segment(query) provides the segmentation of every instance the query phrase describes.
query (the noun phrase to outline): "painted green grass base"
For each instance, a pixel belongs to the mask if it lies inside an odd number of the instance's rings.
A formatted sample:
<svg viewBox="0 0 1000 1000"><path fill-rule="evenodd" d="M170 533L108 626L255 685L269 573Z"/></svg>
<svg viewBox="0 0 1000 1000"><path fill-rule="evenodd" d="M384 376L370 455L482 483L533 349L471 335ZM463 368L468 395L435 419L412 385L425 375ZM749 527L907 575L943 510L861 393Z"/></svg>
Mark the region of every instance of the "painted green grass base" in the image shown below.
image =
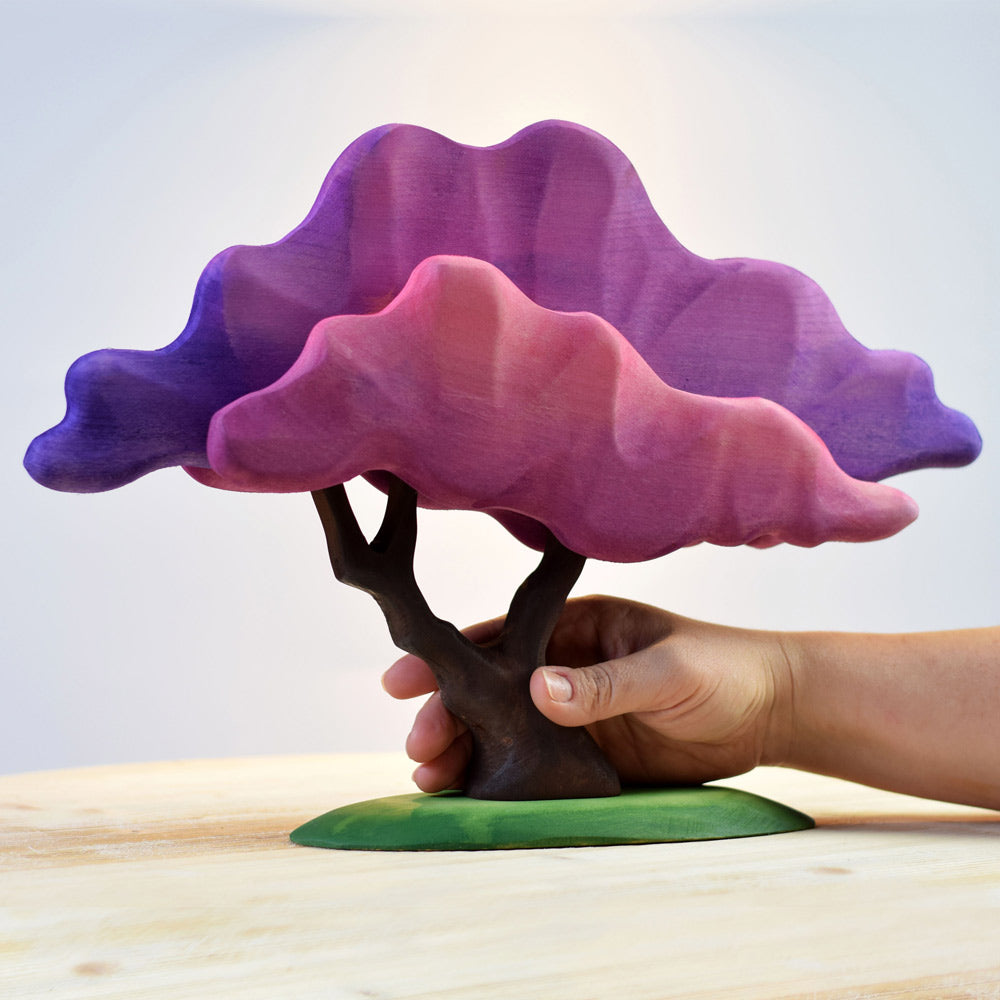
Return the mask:
<svg viewBox="0 0 1000 1000"><path fill-rule="evenodd" d="M351 850L413 851L492 850L637 844L751 837L813 828L812 818L773 801L744 791L716 786L686 788L626 789L620 797L507 802L472 799L457 793L428 794L413 793L365 801L338 808L304 824L292 832L291 840L298 845Z"/></svg>

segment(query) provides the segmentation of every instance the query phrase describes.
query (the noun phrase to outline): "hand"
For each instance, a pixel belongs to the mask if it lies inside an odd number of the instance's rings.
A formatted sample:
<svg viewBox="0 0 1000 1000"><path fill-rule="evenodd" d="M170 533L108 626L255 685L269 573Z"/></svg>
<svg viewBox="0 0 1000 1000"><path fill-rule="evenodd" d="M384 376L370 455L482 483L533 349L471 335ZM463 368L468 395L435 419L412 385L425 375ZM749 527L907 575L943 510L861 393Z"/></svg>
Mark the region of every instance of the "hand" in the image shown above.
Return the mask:
<svg viewBox="0 0 1000 1000"><path fill-rule="evenodd" d="M782 715L790 687L790 669L779 634L728 628L686 619L647 605L606 597L590 597L568 601L546 651L549 664L533 672L529 689L536 708L553 721L566 726L586 726L626 783L698 783L743 773L762 763L779 763L788 736ZM444 708L429 668L416 656L405 656L394 664L382 678L387 693L400 699L432 694L417 715L405 748L419 765L413 776L419 788L428 792L461 786L472 744L463 724ZM472 641L485 642L499 634L502 618L466 630Z"/></svg>

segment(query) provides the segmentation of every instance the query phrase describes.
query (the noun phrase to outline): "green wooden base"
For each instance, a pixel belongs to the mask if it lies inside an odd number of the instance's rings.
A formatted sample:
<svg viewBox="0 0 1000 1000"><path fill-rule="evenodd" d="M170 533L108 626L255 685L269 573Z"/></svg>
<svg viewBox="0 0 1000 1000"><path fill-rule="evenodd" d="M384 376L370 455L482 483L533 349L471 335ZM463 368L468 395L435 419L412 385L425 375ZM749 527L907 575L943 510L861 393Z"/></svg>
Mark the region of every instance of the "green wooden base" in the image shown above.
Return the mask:
<svg viewBox="0 0 1000 1000"><path fill-rule="evenodd" d="M306 846L354 850L421 851L490 850L617 845L736 838L802 830L815 826L810 817L773 801L739 790L714 785L689 788L627 789L619 797L506 802L467 798L459 793L426 794L415 793L365 801L338 808L300 826L290 834L292 842Z"/></svg>

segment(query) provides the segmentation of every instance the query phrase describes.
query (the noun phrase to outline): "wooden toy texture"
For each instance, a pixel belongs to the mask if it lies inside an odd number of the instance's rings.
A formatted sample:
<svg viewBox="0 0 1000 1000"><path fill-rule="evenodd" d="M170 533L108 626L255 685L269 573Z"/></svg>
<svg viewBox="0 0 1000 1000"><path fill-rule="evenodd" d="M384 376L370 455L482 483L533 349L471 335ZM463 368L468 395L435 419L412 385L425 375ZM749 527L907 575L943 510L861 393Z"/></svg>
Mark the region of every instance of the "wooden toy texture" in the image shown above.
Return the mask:
<svg viewBox="0 0 1000 1000"><path fill-rule="evenodd" d="M348 804L309 821L291 833L292 842L305 846L354 850L507 850L679 842L769 835L813 828L810 817L771 800L735 789L716 786L700 786L691 788L628 789L617 799L600 798L513 802L484 801L448 793L433 795L413 793Z"/></svg>
<svg viewBox="0 0 1000 1000"><path fill-rule="evenodd" d="M314 324L334 315L375 313L396 297L419 262L433 255L469 256L493 263L536 303L552 310L594 312L621 332L662 380L680 389L714 397L761 396L782 404L815 429L845 472L868 481L927 465L961 465L975 458L981 443L970 420L938 403L928 366L908 353L867 350L847 333L820 287L785 265L745 259L706 260L686 250L660 222L631 163L611 142L582 126L556 121L536 123L494 147L469 147L414 125L385 125L361 136L336 160L307 219L275 245L230 247L211 260L198 283L190 319L175 342L158 351L102 350L80 357L67 374L65 420L32 442L25 463L34 478L53 489L86 492L115 488L156 469L179 464L207 468L206 435L211 416L229 402L279 379L297 358ZM417 389L432 403L432 386Z"/></svg>
<svg viewBox="0 0 1000 1000"><path fill-rule="evenodd" d="M525 542L543 548L548 527L566 547L586 557L618 561L642 561L703 541L724 545L789 543L810 546L827 540L866 541L894 534L917 516L914 502L894 488L850 478L836 465L819 437L786 409L761 398L722 399L678 391L660 380L631 345L607 321L588 313L555 313L532 302L493 266L470 258L441 257L422 262L398 297L378 315L335 317L316 325L298 361L274 385L235 401L212 418L208 449L213 471L190 470L204 484L242 490L311 491L347 481L372 469L388 470L415 488L426 507L486 511Z"/></svg>

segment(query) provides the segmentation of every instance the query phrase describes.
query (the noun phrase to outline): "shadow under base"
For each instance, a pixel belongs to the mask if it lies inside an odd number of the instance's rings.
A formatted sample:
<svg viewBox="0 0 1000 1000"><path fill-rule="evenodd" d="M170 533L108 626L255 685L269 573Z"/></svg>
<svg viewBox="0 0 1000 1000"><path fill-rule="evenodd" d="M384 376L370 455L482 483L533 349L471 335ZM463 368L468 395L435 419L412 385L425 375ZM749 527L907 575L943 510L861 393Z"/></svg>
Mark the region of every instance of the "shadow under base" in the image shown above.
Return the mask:
<svg viewBox="0 0 1000 1000"><path fill-rule="evenodd" d="M741 790L717 786L625 789L619 797L522 801L495 801L469 798L457 792L433 794L413 793L359 802L335 809L298 827L289 836L294 843L305 846L350 850L415 851L499 850L641 844L750 837L808 829L815 825L811 817L776 802Z"/></svg>

